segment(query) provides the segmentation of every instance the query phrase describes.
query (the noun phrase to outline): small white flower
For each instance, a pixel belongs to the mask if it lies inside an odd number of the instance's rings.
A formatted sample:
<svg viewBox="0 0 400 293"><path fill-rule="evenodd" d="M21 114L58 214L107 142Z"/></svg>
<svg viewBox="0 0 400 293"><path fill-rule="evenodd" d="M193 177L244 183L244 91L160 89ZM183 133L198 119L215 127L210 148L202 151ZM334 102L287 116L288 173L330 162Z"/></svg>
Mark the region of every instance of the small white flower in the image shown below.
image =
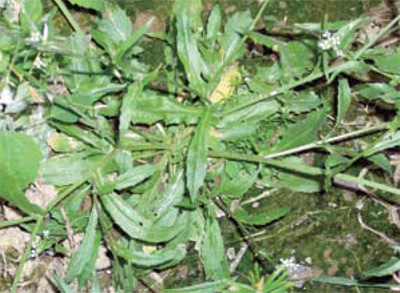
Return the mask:
<svg viewBox="0 0 400 293"><path fill-rule="evenodd" d="M30 42L34 43L38 43L40 41L41 37L41 36L39 32L35 31L36 32L32 32L30 36L27 40Z"/></svg>
<svg viewBox="0 0 400 293"><path fill-rule="evenodd" d="M291 273L295 271L299 266L300 265L296 263L296 261L295 257L292 256L292 257L285 259L280 258L280 263L282 264L278 265L278 267L282 267L288 270L289 273Z"/></svg>
<svg viewBox="0 0 400 293"><path fill-rule="evenodd" d="M30 252L30 258L36 258L37 257L36 248L33 247Z"/></svg>
<svg viewBox="0 0 400 293"><path fill-rule="evenodd" d="M342 57L344 56L344 52L339 48L343 35L344 34L340 32L336 33L333 33L329 31L325 31L321 36L322 38L318 43L319 48L323 51L333 50L336 54L337 56Z"/></svg>
<svg viewBox="0 0 400 293"><path fill-rule="evenodd" d="M35 59L34 64L35 68L40 69L40 68L44 68L46 67L46 63L42 61L40 57L39 56Z"/></svg>
<svg viewBox="0 0 400 293"><path fill-rule="evenodd" d="M48 237L50 233L50 231L48 230L43 230L43 235L44 237Z"/></svg>

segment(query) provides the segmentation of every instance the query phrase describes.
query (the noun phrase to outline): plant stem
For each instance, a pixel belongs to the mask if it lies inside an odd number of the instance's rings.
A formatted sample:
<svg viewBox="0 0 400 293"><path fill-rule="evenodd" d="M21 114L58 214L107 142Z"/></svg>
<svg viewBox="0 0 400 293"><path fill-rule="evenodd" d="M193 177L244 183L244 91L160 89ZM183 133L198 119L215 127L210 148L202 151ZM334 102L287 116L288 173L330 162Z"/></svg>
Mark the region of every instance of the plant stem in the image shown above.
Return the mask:
<svg viewBox="0 0 400 293"><path fill-rule="evenodd" d="M36 220L37 220L37 216L26 216L28 217L24 217L13 220L5 221L0 223L0 229L11 226L14 226L23 223L30 222Z"/></svg>
<svg viewBox="0 0 400 293"><path fill-rule="evenodd" d="M36 236L43 221L45 217L46 216L41 216L37 218L37 221L35 226L32 232L31 237L26 247L23 255L20 261L20 263L15 274L12 286L10 290L11 293L15 293L20 279L21 278L24 266L30 255L33 245L36 240Z"/></svg>
<svg viewBox="0 0 400 293"><path fill-rule="evenodd" d="M323 169L314 167L304 164L294 164L289 162L285 162L272 159L266 159L261 156L251 155L234 154L221 152L210 151L209 154L211 157L218 158L222 158L234 160L253 162L263 163L271 166L276 168L283 169L293 172L300 173L308 175L317 176L325 176L325 172ZM378 183L363 179L348 174L340 173L333 176L333 182L339 185L354 186L354 184L367 186L373 188L396 195L400 196L400 189L389 186L384 184Z"/></svg>
<svg viewBox="0 0 400 293"><path fill-rule="evenodd" d="M83 32L82 30L71 14L66 6L62 0L54 0L57 5L66 18L69 23L75 32L82 34L83 34Z"/></svg>
<svg viewBox="0 0 400 293"><path fill-rule="evenodd" d="M324 170L304 164L296 164L285 162L273 159L266 159L261 156L253 155L249 155L237 154L221 152L209 151L209 156L216 158L223 158L232 160L245 161L259 163L263 163L270 166L280 169L291 170L289 171L306 174L314 176L324 176L325 174Z"/></svg>
<svg viewBox="0 0 400 293"><path fill-rule="evenodd" d="M256 16L250 26L249 31L252 31L255 27L257 23L261 17L266 8L270 1L271 0L264 0L264 1L261 7L258 11ZM246 35L245 35L242 40L241 43L242 44L247 40L248 36Z"/></svg>
<svg viewBox="0 0 400 293"><path fill-rule="evenodd" d="M340 173L335 175L333 179L335 183L339 184L344 181L345 182L355 183L355 184L377 189L393 194L400 196L400 189L396 188L380 183L378 183L346 174L342 173Z"/></svg>
<svg viewBox="0 0 400 293"><path fill-rule="evenodd" d="M318 141L280 152L265 155L264 159L276 158L293 154L314 149L321 147L325 144L330 143L335 143L340 142L354 138L377 132L388 129L389 126L388 122L380 125L348 133L338 136L327 139L320 140Z"/></svg>

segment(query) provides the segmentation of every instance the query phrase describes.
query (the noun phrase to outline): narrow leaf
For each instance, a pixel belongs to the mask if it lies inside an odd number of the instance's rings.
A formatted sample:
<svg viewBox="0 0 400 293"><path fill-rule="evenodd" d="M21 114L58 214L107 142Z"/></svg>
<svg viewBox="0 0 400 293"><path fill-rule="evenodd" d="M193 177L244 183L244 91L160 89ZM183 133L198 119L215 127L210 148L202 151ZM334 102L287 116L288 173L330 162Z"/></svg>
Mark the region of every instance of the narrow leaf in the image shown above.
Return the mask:
<svg viewBox="0 0 400 293"><path fill-rule="evenodd" d="M227 287L227 282L223 280L219 281L217 281L204 283L197 285L176 289L166 289L162 290L162 292L169 293L211 293L220 292L217 290L221 290Z"/></svg>
<svg viewBox="0 0 400 293"><path fill-rule="evenodd" d="M187 14L187 11L184 10L177 13L177 42L178 54L181 61L184 66L187 77L189 81L191 87L201 92L204 84L204 82L202 78L202 74L207 75L208 69L199 51L196 38L194 34L191 29L190 21L191 21Z"/></svg>
<svg viewBox="0 0 400 293"><path fill-rule="evenodd" d="M201 244L200 255L206 274L208 279L218 280L225 279L229 277L229 269L225 255L225 250L222 236L220 228L217 220L215 216L214 208L209 208L210 215L207 219L205 227L205 233L204 238Z"/></svg>
<svg viewBox="0 0 400 293"><path fill-rule="evenodd" d="M209 43L207 44L212 48L213 48L216 40L217 40L220 29L221 23L221 13L220 9L218 5L214 6L209 17L207 25L207 39Z"/></svg>
<svg viewBox="0 0 400 293"><path fill-rule="evenodd" d="M119 130L119 134L120 138L123 137L129 128L130 124L132 120L132 116L134 111L133 104L134 103L134 99L140 96L142 92L143 86L141 82L136 82L129 87L128 90L127 94L123 97L123 99L120 112Z"/></svg>
<svg viewBox="0 0 400 293"><path fill-rule="evenodd" d="M122 257L132 263L138 265L142 267L152 267L161 265L175 259L182 259L186 255L186 251L180 247L172 248L167 248L156 251L152 253L147 253L134 249L129 249L120 245L115 244L114 246L115 252L118 256Z"/></svg>
<svg viewBox="0 0 400 293"><path fill-rule="evenodd" d="M74 292L68 285L65 281L56 274L53 274L53 278L56 284L58 289L59 289L61 293L74 293Z"/></svg>
<svg viewBox="0 0 400 293"><path fill-rule="evenodd" d="M152 175L153 175L156 170L156 166L150 165L143 165L141 166L135 167L121 175L117 178L116 183L116 189L119 190L126 188L135 186L136 185Z"/></svg>
<svg viewBox="0 0 400 293"><path fill-rule="evenodd" d="M122 64L124 55L128 53L131 48L135 45L148 30L150 27L153 21L153 19L151 19L151 20L141 27L135 32L130 35L117 49L117 51L116 60L117 64Z"/></svg>
<svg viewBox="0 0 400 293"><path fill-rule="evenodd" d="M395 257L392 257L389 261L382 265L376 268L367 271L363 273L365 276L370 277L381 277L391 275L396 272L400 270L400 259Z"/></svg>
<svg viewBox="0 0 400 293"><path fill-rule="evenodd" d="M88 224L85 231L85 235L83 239L82 243L78 250L76 254L74 254L70 262L66 273L65 280L67 283L71 282L74 278L78 276L82 273L89 261L91 256L94 249L94 245L96 241L96 229L98 218L96 208L93 208L91 214Z"/></svg>
<svg viewBox="0 0 400 293"><path fill-rule="evenodd" d="M342 77L339 81L338 98L337 113L338 111L337 117L336 126L343 120L351 102L351 96L350 87L347 79L343 78Z"/></svg>
<svg viewBox="0 0 400 293"><path fill-rule="evenodd" d="M202 185L203 185L206 174L207 168L207 158L209 138L209 134L211 122L212 112L210 108L205 108L202 114L189 147L187 157L187 169L186 173L187 179L187 186L189 190L192 200L196 197L199 190Z"/></svg>

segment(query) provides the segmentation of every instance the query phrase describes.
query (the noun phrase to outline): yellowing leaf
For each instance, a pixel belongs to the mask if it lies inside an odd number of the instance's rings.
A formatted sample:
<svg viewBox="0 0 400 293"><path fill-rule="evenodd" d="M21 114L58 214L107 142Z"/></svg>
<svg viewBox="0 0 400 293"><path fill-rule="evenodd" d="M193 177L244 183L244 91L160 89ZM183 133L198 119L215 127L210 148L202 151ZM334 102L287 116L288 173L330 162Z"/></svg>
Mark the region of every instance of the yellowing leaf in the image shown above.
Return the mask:
<svg viewBox="0 0 400 293"><path fill-rule="evenodd" d="M222 139L224 138L224 134L220 132L214 127L212 126L210 129L209 135L217 139Z"/></svg>
<svg viewBox="0 0 400 293"><path fill-rule="evenodd" d="M144 246L143 247L143 252L146 254L150 254L156 251L157 250L157 246L155 245L146 245Z"/></svg>
<svg viewBox="0 0 400 293"><path fill-rule="evenodd" d="M47 143L51 148L53 150L57 152L73 152L81 150L86 147L83 143L76 139L72 137L66 135L62 133L54 133L47 139Z"/></svg>
<svg viewBox="0 0 400 293"><path fill-rule="evenodd" d="M209 98L210 102L212 103L216 103L225 100L231 96L235 89L235 84L236 86L237 81L241 79L241 73L240 75L239 67L237 63L236 63L227 68L227 69L223 75L222 76L217 86Z"/></svg>

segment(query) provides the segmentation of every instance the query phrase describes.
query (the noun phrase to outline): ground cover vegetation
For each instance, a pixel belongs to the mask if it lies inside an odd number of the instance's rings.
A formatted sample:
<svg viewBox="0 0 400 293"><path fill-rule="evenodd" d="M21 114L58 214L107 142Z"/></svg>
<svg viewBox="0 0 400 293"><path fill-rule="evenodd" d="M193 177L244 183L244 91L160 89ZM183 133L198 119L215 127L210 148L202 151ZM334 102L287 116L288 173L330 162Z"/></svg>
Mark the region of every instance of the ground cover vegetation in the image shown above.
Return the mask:
<svg viewBox="0 0 400 293"><path fill-rule="evenodd" d="M140 27L133 29L132 20L116 3L93 0L56 0L51 4L38 0L2 0L0 4L0 195L2 207L0 230L15 229L29 235L23 254L2 250L0 289L8 291L38 290L39 280L23 274L28 263L45 258L61 258L65 266L38 274L62 292L107 292L110 287L120 292L291 292L306 282L363 288L397 289L400 259L395 256L400 247L395 235L399 232L400 130L400 81L399 16L394 14L377 30L369 29L370 17L364 16L351 20L286 25L273 32L267 27L273 20L264 17L272 1L261 1L257 15L243 10L227 15L216 5L206 10L200 1L176 1L164 30L153 31L154 20L150 19ZM363 267L351 276L333 276L311 272L311 266L296 263L291 259L278 259L270 253L261 238L301 208L290 204L305 195L309 200L329 196L341 197L344 192L352 192L356 199L349 222L386 243L385 260L373 267ZM189 260L196 264L193 270L198 277L190 282L172 281L165 285L161 276L178 270ZM363 207L372 203L385 215L382 226L374 230L362 219ZM149 46L160 46L162 55L152 57L156 62L143 57ZM82 14L88 21L83 25L77 22L75 12ZM108 265L99 269L100 254ZM64 17L63 28L54 18Z"/></svg>

